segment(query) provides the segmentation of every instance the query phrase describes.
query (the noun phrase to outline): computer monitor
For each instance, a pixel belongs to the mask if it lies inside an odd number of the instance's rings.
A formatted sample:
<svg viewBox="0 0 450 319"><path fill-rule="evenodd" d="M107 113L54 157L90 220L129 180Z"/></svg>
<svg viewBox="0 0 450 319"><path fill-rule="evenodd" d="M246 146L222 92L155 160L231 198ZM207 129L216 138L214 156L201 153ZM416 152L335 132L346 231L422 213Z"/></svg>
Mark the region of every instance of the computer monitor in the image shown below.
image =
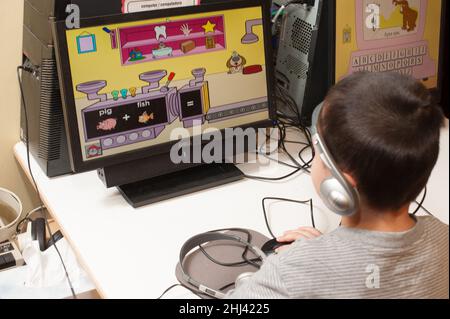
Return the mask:
<svg viewBox="0 0 450 319"><path fill-rule="evenodd" d="M441 28L443 24L443 0L356 0L352 1L344 0L336 0L336 64L335 81L339 81L344 76L357 71L382 72L392 71L410 75L421 80L429 89L440 89L440 68L441 50L443 49Z"/></svg>
<svg viewBox="0 0 450 319"><path fill-rule="evenodd" d="M330 87L347 75L357 71L382 72L394 71L410 75L421 80L435 95L437 101L441 100L442 93L444 36L443 27L445 23L444 9L445 1L437 0L410 0L406 1L392 0L321 0L311 1L309 6L300 2L287 4L289 0L273 0L276 7L286 6L282 19L278 19L280 25L276 72L277 84L285 94L290 96L297 106L296 111L288 104L279 106L277 111L294 120L299 119L301 124L307 126L311 125L311 115L318 103L324 99Z"/></svg>
<svg viewBox="0 0 450 319"><path fill-rule="evenodd" d="M80 29L67 29L63 20L55 24L58 67L62 91L64 113L69 142L72 168L76 172L109 167L142 160L151 162L143 172L122 174L130 177L120 181L133 182L138 179L173 171L181 168L169 163L169 158L159 156L169 153L172 146L178 142L171 139L172 130L179 128L189 129L191 135L209 128L223 130L227 128L267 127L273 124L275 113L272 103L272 67L271 62L269 8L265 0L239 1L221 3L87 19L82 19Z"/></svg>
<svg viewBox="0 0 450 319"><path fill-rule="evenodd" d="M168 143L171 130L178 127L191 127L198 122L205 128L212 126L219 129L244 126L268 121L271 117L269 105L270 97L270 66L265 65L269 54L263 29L264 6L262 1L234 1L227 3L82 20L81 29L66 30L63 21L57 24L59 62L64 94L64 105L72 151L73 170L78 171L100 167L126 159L125 154L131 152L149 153L149 147ZM250 32L257 32L254 41L245 44L242 39L247 34L246 25L247 21L257 21L256 26ZM111 39L111 33L117 35Z"/></svg>

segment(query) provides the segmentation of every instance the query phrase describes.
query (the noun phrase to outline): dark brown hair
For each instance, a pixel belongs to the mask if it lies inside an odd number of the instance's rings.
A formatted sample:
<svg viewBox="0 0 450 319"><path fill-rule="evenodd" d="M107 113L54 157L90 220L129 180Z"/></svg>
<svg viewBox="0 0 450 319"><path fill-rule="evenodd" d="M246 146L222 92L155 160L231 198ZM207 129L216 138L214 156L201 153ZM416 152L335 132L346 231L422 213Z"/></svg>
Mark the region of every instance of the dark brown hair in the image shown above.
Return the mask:
<svg viewBox="0 0 450 319"><path fill-rule="evenodd" d="M357 180L357 187L362 199L372 208L383 210L398 209L415 200L426 185L439 153L440 128L443 124L443 115L441 109L433 103L429 92L423 84L410 77L394 73L373 73L361 72L349 76L342 80L329 91L319 123L319 129L328 148L336 163L341 170L352 175Z"/></svg>

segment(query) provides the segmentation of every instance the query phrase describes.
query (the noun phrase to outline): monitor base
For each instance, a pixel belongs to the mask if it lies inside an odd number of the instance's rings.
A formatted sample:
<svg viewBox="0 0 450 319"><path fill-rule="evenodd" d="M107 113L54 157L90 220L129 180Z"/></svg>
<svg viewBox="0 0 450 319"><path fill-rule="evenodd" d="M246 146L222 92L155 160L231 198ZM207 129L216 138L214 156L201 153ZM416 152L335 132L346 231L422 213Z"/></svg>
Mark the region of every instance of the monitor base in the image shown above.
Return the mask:
<svg viewBox="0 0 450 319"><path fill-rule="evenodd" d="M245 175L233 164L205 164L198 166L141 181L119 186L118 189L129 204L135 208L176 197L207 189L242 179Z"/></svg>

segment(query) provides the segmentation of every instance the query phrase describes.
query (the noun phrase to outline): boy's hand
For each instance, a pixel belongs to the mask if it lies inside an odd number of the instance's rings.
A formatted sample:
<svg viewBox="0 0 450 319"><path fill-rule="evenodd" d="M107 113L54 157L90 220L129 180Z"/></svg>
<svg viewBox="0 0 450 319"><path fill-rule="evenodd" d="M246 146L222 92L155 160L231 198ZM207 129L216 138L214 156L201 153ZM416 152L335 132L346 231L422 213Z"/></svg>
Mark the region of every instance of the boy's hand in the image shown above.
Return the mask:
<svg viewBox="0 0 450 319"><path fill-rule="evenodd" d="M283 235L277 238L277 241L281 243L291 243L295 241L300 238L311 239L318 237L322 235L322 233L316 229L311 227L300 227L300 228L293 230L286 231ZM279 252L285 249L289 248L290 245L285 245L275 250Z"/></svg>

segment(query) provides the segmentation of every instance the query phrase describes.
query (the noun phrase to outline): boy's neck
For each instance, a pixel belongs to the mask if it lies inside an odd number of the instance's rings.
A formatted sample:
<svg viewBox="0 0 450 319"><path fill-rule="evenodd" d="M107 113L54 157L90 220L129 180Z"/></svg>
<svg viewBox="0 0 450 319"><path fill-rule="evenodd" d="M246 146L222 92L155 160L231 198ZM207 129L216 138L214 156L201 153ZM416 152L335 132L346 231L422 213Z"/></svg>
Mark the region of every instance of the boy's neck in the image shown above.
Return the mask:
<svg viewBox="0 0 450 319"><path fill-rule="evenodd" d="M407 231L414 227L416 222L409 214L409 205L406 206L396 211L378 211L365 207L361 207L360 212L352 216L342 218L341 225L346 227L363 229L368 230L386 232L402 232Z"/></svg>

